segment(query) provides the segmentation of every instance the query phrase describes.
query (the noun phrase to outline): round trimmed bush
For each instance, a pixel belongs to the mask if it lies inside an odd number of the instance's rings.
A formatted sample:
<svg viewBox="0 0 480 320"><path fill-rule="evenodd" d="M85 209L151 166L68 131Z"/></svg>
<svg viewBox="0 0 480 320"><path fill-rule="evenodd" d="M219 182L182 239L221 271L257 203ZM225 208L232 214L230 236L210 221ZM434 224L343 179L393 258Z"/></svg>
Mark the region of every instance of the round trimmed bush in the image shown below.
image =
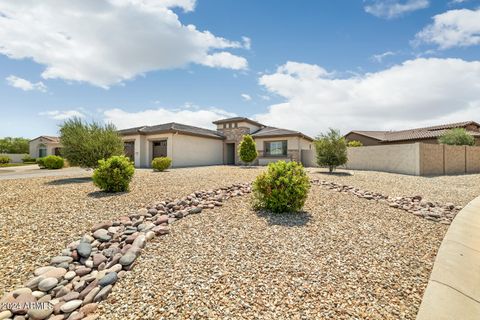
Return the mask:
<svg viewBox="0 0 480 320"><path fill-rule="evenodd" d="M93 183L102 190L108 192L124 192L129 190L129 185L134 174L134 165L128 157L122 156L113 156L105 160L103 159L98 161L99 165L93 175Z"/></svg>
<svg viewBox="0 0 480 320"><path fill-rule="evenodd" d="M307 198L308 192L310 188L310 184L309 179L303 167L300 163L294 162L277 161L268 165L267 171L259 175L253 184L254 207L257 209L264 209L275 213L292 212L297 212L302 209Z"/></svg>
<svg viewBox="0 0 480 320"><path fill-rule="evenodd" d="M59 169L63 168L64 164L64 160L62 157L53 155L50 155L43 158L43 164L44 168L52 170L55 169Z"/></svg>
<svg viewBox="0 0 480 320"><path fill-rule="evenodd" d="M151 164L153 169L156 171L163 171L170 167L172 162L172 159L168 157L158 157L153 159Z"/></svg>
<svg viewBox="0 0 480 320"><path fill-rule="evenodd" d="M2 165L10 163L11 160L10 157L6 156L0 156L0 165Z"/></svg>
<svg viewBox="0 0 480 320"><path fill-rule="evenodd" d="M42 169L46 168L45 167L44 161L44 157L40 158L37 158L36 160L36 164Z"/></svg>

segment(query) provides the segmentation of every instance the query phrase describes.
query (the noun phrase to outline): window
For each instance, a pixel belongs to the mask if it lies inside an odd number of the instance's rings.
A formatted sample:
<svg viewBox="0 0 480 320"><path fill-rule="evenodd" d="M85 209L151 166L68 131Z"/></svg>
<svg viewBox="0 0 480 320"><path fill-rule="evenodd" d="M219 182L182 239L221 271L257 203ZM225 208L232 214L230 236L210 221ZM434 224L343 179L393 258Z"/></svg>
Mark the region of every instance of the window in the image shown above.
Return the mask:
<svg viewBox="0 0 480 320"><path fill-rule="evenodd" d="M227 128L227 124L223 124L223 128L226 129Z"/></svg>
<svg viewBox="0 0 480 320"><path fill-rule="evenodd" d="M265 142L265 155L268 156L276 157L287 156L287 141L271 141L269 142Z"/></svg>
<svg viewBox="0 0 480 320"><path fill-rule="evenodd" d="M238 128L238 123L234 123L234 128Z"/></svg>

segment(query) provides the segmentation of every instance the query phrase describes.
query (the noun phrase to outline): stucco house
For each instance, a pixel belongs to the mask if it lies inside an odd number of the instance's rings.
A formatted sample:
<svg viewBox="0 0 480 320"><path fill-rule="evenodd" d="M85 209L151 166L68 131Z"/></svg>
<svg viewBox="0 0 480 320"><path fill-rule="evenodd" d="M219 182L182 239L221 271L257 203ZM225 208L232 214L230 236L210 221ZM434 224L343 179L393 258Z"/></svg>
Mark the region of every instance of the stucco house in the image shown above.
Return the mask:
<svg viewBox="0 0 480 320"><path fill-rule="evenodd" d="M144 126L118 130L125 144L125 154L130 157L137 167L151 167L151 162L154 157L167 156L172 158L172 167L179 167L228 164L229 165L241 164L238 155L238 146L244 134L250 134L255 140L259 154L256 164L263 165L279 160L292 161L301 161L302 150L311 150L313 139L300 132L267 126L247 118L241 117L234 117L213 122L217 127L217 131L178 123L168 123L152 126Z"/></svg>
<svg viewBox="0 0 480 320"><path fill-rule="evenodd" d="M40 136L36 138L29 141L29 153L31 157L36 158L44 157L50 155L59 155L61 150L60 138L52 136Z"/></svg>
<svg viewBox="0 0 480 320"><path fill-rule="evenodd" d="M455 128L463 128L475 138L477 147L480 145L480 124L474 121L466 121L464 122L460 122L427 127L404 130L396 131L364 131L358 130L352 131L345 135L346 140L349 141L356 140L362 142L363 146L412 143L419 142L433 144L437 144L440 136L444 134L447 130Z"/></svg>

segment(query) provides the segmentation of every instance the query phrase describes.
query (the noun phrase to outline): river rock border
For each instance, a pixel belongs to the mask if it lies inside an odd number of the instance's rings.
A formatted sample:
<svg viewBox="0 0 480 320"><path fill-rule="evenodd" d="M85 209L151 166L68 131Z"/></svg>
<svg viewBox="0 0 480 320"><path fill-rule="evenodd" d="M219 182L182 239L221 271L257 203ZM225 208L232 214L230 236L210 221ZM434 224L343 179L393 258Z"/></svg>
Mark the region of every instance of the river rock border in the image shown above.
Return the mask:
<svg viewBox="0 0 480 320"><path fill-rule="evenodd" d="M27 281L23 287L5 294L0 301L0 319L27 319L40 320L44 319L57 320L93 320L99 316L95 312L99 302L107 298L116 282L134 267L135 261L149 240L169 233L169 225L182 218L192 214L199 214L204 210L222 206L222 202L232 197L242 196L251 192L251 184L246 183L213 190L195 192L181 199L160 201L114 220L96 224L80 239L69 244L60 255L52 258L49 266L40 267L34 270L34 277Z"/></svg>
<svg viewBox="0 0 480 320"><path fill-rule="evenodd" d="M360 189L353 186L345 185L318 179L311 180L312 184L318 185L334 191L351 194L364 199L387 203L391 207L400 209L431 221L440 222L440 223L450 225L457 214L462 208L461 206L456 206L452 203L440 204L442 203L436 202L426 201L422 199L422 196L418 195L410 197L393 197Z"/></svg>

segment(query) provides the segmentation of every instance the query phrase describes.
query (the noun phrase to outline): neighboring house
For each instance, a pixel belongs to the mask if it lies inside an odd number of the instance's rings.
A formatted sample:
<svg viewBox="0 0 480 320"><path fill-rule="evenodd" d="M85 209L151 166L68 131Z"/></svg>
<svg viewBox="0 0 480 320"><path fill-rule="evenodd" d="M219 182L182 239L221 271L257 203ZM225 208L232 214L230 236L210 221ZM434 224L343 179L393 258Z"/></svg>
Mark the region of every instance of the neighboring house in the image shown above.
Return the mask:
<svg viewBox="0 0 480 320"><path fill-rule="evenodd" d="M44 157L50 155L60 155L61 147L60 141L58 137L48 136L41 136L29 141L29 153L31 157L36 158Z"/></svg>
<svg viewBox="0 0 480 320"><path fill-rule="evenodd" d="M238 146L245 134L251 134L257 145L259 156L256 164L264 165L270 162L279 160L294 161L301 161L302 150L311 150L313 139L300 132L266 126L250 119L241 117L236 117L213 122L217 125L217 131L176 123L169 123L152 126L144 126L120 130L119 132L125 144L125 154L130 157L137 167L151 167L151 160L156 157L167 156L172 158L172 167L180 167L227 164L231 165L240 164L238 153ZM32 152L32 139L30 150Z"/></svg>
<svg viewBox="0 0 480 320"><path fill-rule="evenodd" d="M434 144L438 144L438 138L450 129L457 128L463 128L476 139L476 145L480 145L480 124L473 121L465 121L467 122L454 123L428 127L405 130L397 131L352 131L345 135L346 140L349 141L356 140L361 142L365 146L395 144L401 144L419 142Z"/></svg>

